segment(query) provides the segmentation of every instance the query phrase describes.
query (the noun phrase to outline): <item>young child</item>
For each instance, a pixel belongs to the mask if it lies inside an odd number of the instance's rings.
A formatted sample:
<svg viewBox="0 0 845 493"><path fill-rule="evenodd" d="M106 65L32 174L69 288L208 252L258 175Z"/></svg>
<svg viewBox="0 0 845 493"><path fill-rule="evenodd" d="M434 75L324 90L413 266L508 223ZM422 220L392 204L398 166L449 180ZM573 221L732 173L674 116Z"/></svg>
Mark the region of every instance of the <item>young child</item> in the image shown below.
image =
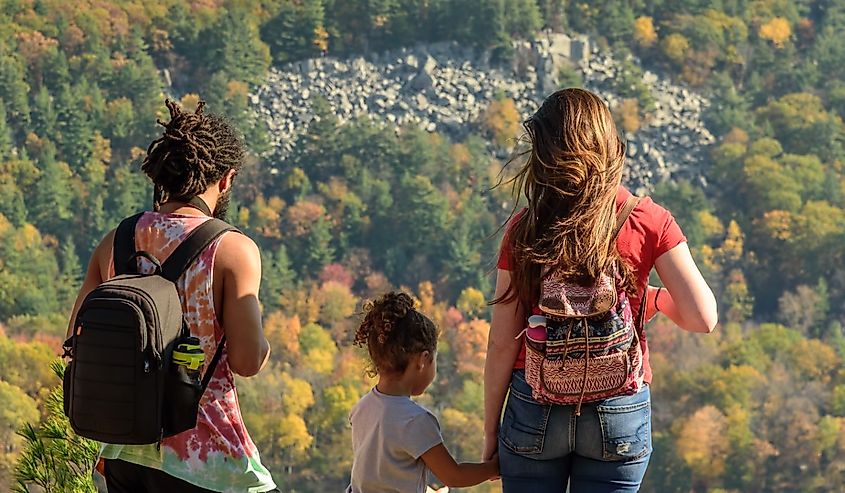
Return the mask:
<svg viewBox="0 0 845 493"><path fill-rule="evenodd" d="M426 493L426 469L430 470L448 487L473 486L498 476L498 456L484 463L457 463L444 446L438 422L433 414L409 398L422 394L435 378L437 334L434 322L414 309L412 299L405 293L391 292L364 306L365 317L356 333L355 345L367 347L378 381L375 387L353 407L350 416L354 457L350 485L346 493L410 492Z"/></svg>

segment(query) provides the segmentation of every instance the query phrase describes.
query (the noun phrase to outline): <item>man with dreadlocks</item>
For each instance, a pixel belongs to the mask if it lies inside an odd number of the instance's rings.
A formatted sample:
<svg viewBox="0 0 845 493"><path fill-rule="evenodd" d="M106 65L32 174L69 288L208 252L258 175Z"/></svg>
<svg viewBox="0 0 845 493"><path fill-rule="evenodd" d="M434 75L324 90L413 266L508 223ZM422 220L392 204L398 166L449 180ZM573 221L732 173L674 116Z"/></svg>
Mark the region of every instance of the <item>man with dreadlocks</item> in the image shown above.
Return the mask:
<svg viewBox="0 0 845 493"><path fill-rule="evenodd" d="M207 247L178 280L177 289L191 334L200 340L206 362L210 361L225 336L224 349L200 405L196 428L163 439L159 445L103 445L104 472L109 493L138 492L274 492L275 485L244 425L235 390L233 372L245 376L255 375L265 366L270 350L262 328L258 295L261 272L259 251L254 242L242 234L225 233ZM233 181L243 161L244 145L230 125L219 116L204 113L204 103L200 102L194 112L187 112L175 103L167 100L170 122L157 122L164 127L164 134L150 145L142 169L153 182L155 191L155 210L141 215L135 230L135 249L148 252L163 262L192 231L212 217L225 218ZM88 293L115 274L113 258L114 230L103 239L94 252L71 318L75 319L78 308ZM152 272L153 265L143 258L138 260L139 271Z"/></svg>

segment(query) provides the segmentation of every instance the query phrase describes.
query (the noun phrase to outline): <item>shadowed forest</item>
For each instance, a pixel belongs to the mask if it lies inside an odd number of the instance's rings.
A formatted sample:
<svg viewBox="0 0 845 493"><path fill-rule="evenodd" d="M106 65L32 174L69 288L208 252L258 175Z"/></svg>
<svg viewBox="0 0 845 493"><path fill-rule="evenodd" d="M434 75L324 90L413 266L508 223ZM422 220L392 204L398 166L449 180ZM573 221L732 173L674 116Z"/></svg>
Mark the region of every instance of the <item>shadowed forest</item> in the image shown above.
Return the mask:
<svg viewBox="0 0 845 493"><path fill-rule="evenodd" d="M692 336L662 317L647 328L654 370L654 455L643 492L766 493L845 491L845 180L845 42L845 0L613 0L597 2L566 0L79 0L0 0L0 491L37 485L58 492L96 491L89 478L96 446L70 436L62 415L53 363L59 354L70 310L93 247L119 220L150 205L152 188L139 169L148 144L160 133L155 117L165 118L164 96L175 97L191 108L200 97L242 131L252 153L237 179L230 221L258 242L263 256L262 300L265 330L273 350L270 365L258 377L238 380L239 399L250 431L282 492L340 491L346 485L352 462L348 410L373 383L365 375L365 354L351 345L361 301L396 286L409 288L441 330L438 379L420 401L438 415L449 450L464 460L478 460L482 446L482 377L499 228L515 205L509 187L494 188L504 164L491 149L510 150L522 121L511 100L495 101L461 142L437 133L357 121L339 125L327 104L316 103L317 116L283 162L268 158L267 126L251 111L249 93L271 66L310 57L358 55L431 41L453 40L510 58L512 40L529 39L542 28L587 34L617 58L636 57L640 64L711 98L705 121L719 141L708 149L701 181L660 183L651 195L674 213L720 303L721 325L711 336ZM613 111L648 125L647 94L636 78L620 85L633 103ZM497 482L467 491L500 491Z"/></svg>

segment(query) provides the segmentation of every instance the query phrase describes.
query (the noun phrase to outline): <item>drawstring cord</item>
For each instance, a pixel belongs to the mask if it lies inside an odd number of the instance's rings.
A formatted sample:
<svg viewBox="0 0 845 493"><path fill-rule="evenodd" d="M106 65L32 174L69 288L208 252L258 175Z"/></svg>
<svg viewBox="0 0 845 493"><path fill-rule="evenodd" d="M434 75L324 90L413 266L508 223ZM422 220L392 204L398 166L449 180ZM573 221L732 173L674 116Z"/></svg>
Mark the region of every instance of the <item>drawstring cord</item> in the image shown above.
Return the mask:
<svg viewBox="0 0 845 493"><path fill-rule="evenodd" d="M583 319L584 332L585 336L586 353L585 362L584 375L582 385L582 391L577 405L575 411L575 416L580 416L581 412L581 408L585 394L586 390L586 386L588 373L589 361L589 331L587 321L586 319Z"/></svg>

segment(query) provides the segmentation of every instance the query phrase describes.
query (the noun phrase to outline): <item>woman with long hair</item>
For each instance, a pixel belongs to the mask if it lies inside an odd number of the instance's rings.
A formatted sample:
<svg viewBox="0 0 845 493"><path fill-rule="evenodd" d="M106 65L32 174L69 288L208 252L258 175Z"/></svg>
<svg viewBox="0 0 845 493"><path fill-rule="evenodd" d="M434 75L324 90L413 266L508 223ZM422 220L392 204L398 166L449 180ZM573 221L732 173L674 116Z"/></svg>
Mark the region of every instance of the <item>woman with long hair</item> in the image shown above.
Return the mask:
<svg viewBox="0 0 845 493"><path fill-rule="evenodd" d="M610 111L598 96L584 89L568 88L551 94L524 125L530 144L525 164L512 180L515 192L525 197L528 206L509 217L499 256L497 281L484 377L485 423L484 460L498 452L504 492L559 493L625 493L638 491L651 455L651 415L649 385L652 377L643 322L661 311L685 331L711 333L718 320L715 297L696 266L682 232L670 213L648 198L637 199L621 185L626 147L618 137ZM586 390L588 373L599 371L590 352L611 337L593 337L578 322L568 326L562 368L582 361L572 382L581 392L568 405L542 398L549 393L543 384L537 390L537 376L530 371L532 348L526 365L526 338L539 325L543 328L549 311L546 291L568 286L584 299L604 279L612 279L610 285L620 293L608 297L619 310L607 323L631 327L628 368L637 368L618 390L590 395ZM571 361L570 336L586 338L586 358ZM664 287L648 286L651 269L655 268ZM562 309L577 310L577 300L572 305L557 303ZM595 319L593 314L583 315L584 327ZM539 371L539 381L556 377Z"/></svg>

